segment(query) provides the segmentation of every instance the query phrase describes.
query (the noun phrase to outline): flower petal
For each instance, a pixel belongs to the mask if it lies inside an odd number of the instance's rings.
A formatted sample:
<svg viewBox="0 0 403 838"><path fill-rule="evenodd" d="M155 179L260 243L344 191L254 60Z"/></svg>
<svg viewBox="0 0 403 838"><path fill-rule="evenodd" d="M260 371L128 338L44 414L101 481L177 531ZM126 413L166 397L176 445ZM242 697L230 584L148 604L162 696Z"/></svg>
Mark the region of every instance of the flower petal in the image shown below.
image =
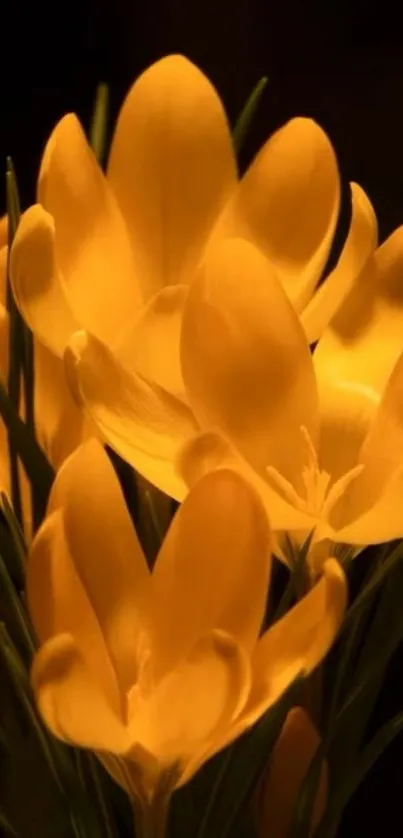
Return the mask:
<svg viewBox="0 0 403 838"><path fill-rule="evenodd" d="M76 569L101 628L122 689L127 690L135 682L137 675L137 662L136 653L141 631L147 629L150 605L150 580L148 568L129 516L115 472L99 441L91 440L78 449L66 462L58 474L53 492L63 512L67 543ZM53 496L52 505L56 503Z"/></svg>
<svg viewBox="0 0 403 838"><path fill-rule="evenodd" d="M189 651L201 636L216 628L231 634L240 644L250 651L255 644L263 618L270 571L270 533L265 512L257 495L244 478L228 468L210 473L202 478L191 491L176 514L163 543L153 573L153 586L158 614L158 666L164 672Z"/></svg>
<svg viewBox="0 0 403 838"><path fill-rule="evenodd" d="M320 411L319 460L320 468L330 475L332 485L360 462L359 456L361 447L377 409L379 397L374 389L359 382L353 381L334 380L318 377Z"/></svg>
<svg viewBox="0 0 403 838"><path fill-rule="evenodd" d="M129 743L126 730L123 723L109 703L107 697L89 668L73 638L68 634L63 634L50 639L40 650L35 657L31 675L34 692L43 719L54 735L68 743L95 750L117 753L125 752Z"/></svg>
<svg viewBox="0 0 403 838"><path fill-rule="evenodd" d="M97 163L78 120L73 114L68 114L56 126L45 149L40 172L38 190L39 201L55 219L57 258L66 283L70 304L79 323L107 342L112 341L127 320L140 308L141 298L136 269L126 228L106 179Z"/></svg>
<svg viewBox="0 0 403 838"><path fill-rule="evenodd" d="M402 515L403 495L403 469L399 468L388 481L375 501L371 504L371 496L369 495L369 504L365 502L365 511L358 517L351 521L352 514L348 515L351 522L337 531L337 538L340 542L362 546L373 544L379 544L403 537L403 519ZM358 500L365 499L365 484L363 479L362 493L358 496ZM371 491L371 484L368 490ZM356 503L357 499L353 496Z"/></svg>
<svg viewBox="0 0 403 838"><path fill-rule="evenodd" d="M183 319L181 350L182 369L190 403L202 428L221 431L259 471L269 464L277 468L289 479L298 479L305 459L305 447L300 428L304 425L315 443L317 432L317 400L316 383L309 348L297 317L268 262L252 245L241 239L232 239L212 249L200 274L190 288Z"/></svg>
<svg viewBox="0 0 403 838"><path fill-rule="evenodd" d="M320 737L309 717L302 707L295 707L289 712L279 737L270 756L269 768L261 786L261 803L259 815L259 834L273 838L285 838L289 835L294 811L302 784L320 742ZM309 834L312 837L325 811L327 795L328 779L327 764L323 760L315 798Z"/></svg>
<svg viewBox="0 0 403 838"><path fill-rule="evenodd" d="M242 476L252 485L259 495L266 509L273 532L299 530L309 532L316 526L317 520L295 508L289 503L256 471L249 464L231 445L227 439L215 432L202 432L184 445L178 456L177 466L179 471L189 488L193 486L205 475L212 471L222 468L230 468Z"/></svg>
<svg viewBox="0 0 403 838"><path fill-rule="evenodd" d="M38 638L42 644L57 635L67 633L72 636L77 643L88 665L109 697L111 706L119 707L119 699L116 680L98 622L75 568L66 540L62 513L59 508L47 518L36 535L29 551L27 569L27 584L26 588L29 611Z"/></svg>
<svg viewBox="0 0 403 838"><path fill-rule="evenodd" d="M197 431L197 426L189 409L180 401L158 386L148 383L139 376L129 373L97 339L85 333L78 333L73 339L65 357L68 380L76 399L96 426L104 440L148 480L167 494L179 500L186 494L186 487L175 468L175 457L183 442Z"/></svg>
<svg viewBox="0 0 403 838"><path fill-rule="evenodd" d="M315 351L315 364L318 375L328 380L356 381L371 387L380 395L403 347L403 284L401 280L403 268L403 226L395 231L377 251L374 258L370 259L332 323L322 336Z"/></svg>
<svg viewBox="0 0 403 838"><path fill-rule="evenodd" d="M355 281L365 267L377 244L377 222L374 210L363 189L357 183L351 183L352 213L349 232L337 264L333 271L329 274L301 313L301 321L310 344L318 340L347 296L351 291Z"/></svg>
<svg viewBox="0 0 403 838"><path fill-rule="evenodd" d="M252 691L247 705L237 724L245 729L255 723L259 718L286 690L299 673L309 674L324 658L335 639L345 612L347 601L347 583L345 575L339 563L333 559L328 559L323 565L323 575L310 592L276 623L266 631L259 641L252 659L253 677Z"/></svg>
<svg viewBox="0 0 403 838"><path fill-rule="evenodd" d="M232 637L221 631L213 631L199 641L178 664L159 684L151 696L143 699L135 687L129 699L129 716L132 722L130 728L132 738L156 756L163 767L177 766L185 772L181 782L187 781L194 772L190 770L192 761L202 753L207 760L211 754L207 750L210 742L215 740L221 732L227 729L234 714L238 713L244 704L250 688L250 674L248 658Z"/></svg>
<svg viewBox="0 0 403 838"><path fill-rule="evenodd" d="M108 172L108 178L131 234L134 251L139 254L144 295L146 300L165 285L188 282L202 254L205 243L215 221L236 183L236 168L229 129L219 97L207 78L190 62L181 55L171 55L160 60L145 71L132 87L121 110L112 144Z"/></svg>
<svg viewBox="0 0 403 838"><path fill-rule="evenodd" d="M177 285L164 288L153 297L136 322L129 327L115 346L115 351L120 361L127 370L136 372L151 383L155 383L180 399L185 400L185 391L180 364L180 336L183 312L188 290L187 286Z"/></svg>
<svg viewBox="0 0 403 838"><path fill-rule="evenodd" d="M270 138L260 151L242 179L232 201L225 210L213 238L236 236L249 240L270 260L284 285L284 289L297 310L301 311L310 298L324 268L332 242L339 211L340 189L336 158L329 139L320 127L310 119L298 118L290 121Z"/></svg>
<svg viewBox="0 0 403 838"><path fill-rule="evenodd" d="M365 464L365 472L366 482L371 481L381 490L386 481L401 465L403 458L403 351L397 361L385 388L360 452L359 461Z"/></svg>
<svg viewBox="0 0 403 838"><path fill-rule="evenodd" d="M63 362L38 341L34 342L35 380L35 427L37 439L55 469L59 468L64 461L84 440L90 433L92 429L73 399L67 384Z"/></svg>
<svg viewBox="0 0 403 838"><path fill-rule="evenodd" d="M55 231L53 218L39 205L33 205L22 215L11 250L10 259L10 271L13 291L16 302L24 319L36 337L52 352L61 357L70 337L79 327L72 312L65 294L62 278L57 264L55 250Z"/></svg>

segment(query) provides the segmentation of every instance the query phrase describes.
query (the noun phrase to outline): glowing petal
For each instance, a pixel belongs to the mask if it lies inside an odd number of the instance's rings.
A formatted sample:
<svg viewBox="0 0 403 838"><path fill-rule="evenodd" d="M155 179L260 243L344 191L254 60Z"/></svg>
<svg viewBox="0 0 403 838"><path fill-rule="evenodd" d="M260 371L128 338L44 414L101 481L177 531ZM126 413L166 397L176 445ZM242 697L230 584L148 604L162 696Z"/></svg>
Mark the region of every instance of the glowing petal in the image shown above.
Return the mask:
<svg viewBox="0 0 403 838"><path fill-rule="evenodd" d="M223 731L227 730L232 718L242 709L250 689L250 674L248 659L230 636L220 631L215 631L200 640L167 676L161 681L153 694L143 700L135 687L129 698L129 714L133 720L130 729L132 738L158 757L162 765L168 767L178 763L182 770L188 769L186 780L192 775L189 769L192 759L200 753L206 752L206 747Z"/></svg>
<svg viewBox="0 0 403 838"><path fill-rule="evenodd" d="M249 652L256 642L264 614L271 561L270 557L271 543L266 513L257 495L246 480L234 471L223 469L211 473L202 478L187 496L172 522L159 553L152 577L159 628L157 666L165 672L188 652L201 636L216 628L231 634Z"/></svg>
<svg viewBox="0 0 403 838"><path fill-rule="evenodd" d="M232 201L224 211L213 239L238 236L250 241L270 260L277 272L287 294L299 312L306 305L319 279L328 256L338 217L340 190L336 159L329 138L313 120L298 118L290 121L270 138L260 151L242 179Z"/></svg>
<svg viewBox="0 0 403 838"><path fill-rule="evenodd" d="M99 341L84 333L77 333L65 355L68 380L77 400L97 427L103 439L119 454L153 484L172 497L181 500L186 493L186 487L175 467L176 455L184 441L197 431L197 426L188 408L176 398L157 386L147 382L140 377L127 371Z"/></svg>
<svg viewBox="0 0 403 838"><path fill-rule="evenodd" d="M393 475L384 487L377 500L368 507L364 513L350 523L338 530L337 538L340 542L365 546L371 544L379 544L403 537L403 518L402 514L403 502L403 471L400 467ZM363 472L363 491L365 494L365 472Z"/></svg>
<svg viewBox="0 0 403 838"><path fill-rule="evenodd" d="M23 214L11 249L10 270L14 297L23 317L33 333L51 352L61 357L70 337L79 327L74 317L66 297L60 272L57 263L55 249L55 230L53 218L39 205L34 205Z"/></svg>
<svg viewBox="0 0 403 838"><path fill-rule="evenodd" d="M127 510L117 477L107 455L98 441L92 440L79 448L66 462L58 474L53 492L52 505L59 505L63 511L67 541L74 564L104 635L122 689L127 689L136 681L137 669L136 650L140 629L146 628L150 602L150 580L147 566Z"/></svg>
<svg viewBox="0 0 403 838"><path fill-rule="evenodd" d="M218 430L230 439L246 459L261 470L270 463L290 479L297 479L303 465L304 448L299 426L306 425L314 442L317 434L317 400L316 383L309 348L297 317L267 260L250 244L240 239L232 239L212 249L202 270L191 286L184 312L181 347L182 370L191 405L202 427L207 430Z"/></svg>
<svg viewBox="0 0 403 838"><path fill-rule="evenodd" d="M155 383L173 395L185 400L185 391L180 364L180 336L183 312L188 290L186 285L165 287L153 297L140 317L123 335L115 347L115 351L120 361L127 370L136 372L151 383Z"/></svg>
<svg viewBox="0 0 403 838"><path fill-rule="evenodd" d="M108 695L111 706L119 707L119 700L116 681L98 622L76 571L66 540L62 515L60 508L47 518L36 535L29 551L27 569L27 599L31 618L39 641L43 644L56 635L67 633L71 635L78 644L89 668L97 678L100 686Z"/></svg>
<svg viewBox="0 0 403 838"><path fill-rule="evenodd" d="M130 232L134 249L141 261L141 278L144 296L148 298L165 285L188 282L202 254L207 237L236 182L236 167L228 125L218 95L206 77L183 56L173 55L162 59L145 71L134 84L121 110L112 144L108 172L108 180L116 196Z"/></svg>
<svg viewBox="0 0 403 838"><path fill-rule="evenodd" d="M301 313L301 321L310 344L318 340L347 296L351 291L355 281L361 273L377 244L377 222L373 208L367 196L358 184L351 183L352 216L348 235L338 262L333 271L329 274Z"/></svg>
<svg viewBox="0 0 403 838"><path fill-rule="evenodd" d="M267 512L272 530L277 531L302 530L308 533L316 526L316 518L302 512L293 505L285 500L282 492L278 491L247 463L223 436L215 432L206 432L198 435L183 446L178 459L178 469L189 487L193 486L204 475L216 469L223 468L231 468L247 480L259 494Z"/></svg>
<svg viewBox="0 0 403 838"><path fill-rule="evenodd" d="M325 380L355 381L372 388L380 395L402 350L403 318L403 284L401 280L403 268L403 225L393 233L368 262L332 323L322 336L315 351L315 364L318 375Z"/></svg>
<svg viewBox="0 0 403 838"><path fill-rule="evenodd" d="M69 634L62 634L51 639L40 649L35 658L31 676L34 692L42 717L54 735L66 742L95 750L121 753L125 751L129 743L123 723L109 703L108 699L97 680L88 668L79 648Z"/></svg>
<svg viewBox="0 0 403 838"><path fill-rule="evenodd" d="M70 303L77 321L107 343L111 342L142 304L137 271L126 229L115 200L104 176L95 159L79 122L73 114L68 114L56 126L47 144L42 161L38 189L39 201L55 220L57 259L64 277Z"/></svg>
<svg viewBox="0 0 403 838"><path fill-rule="evenodd" d="M277 700L299 673L309 674L324 658L335 639L343 618L347 602L347 582L343 571L337 560L329 559L323 566L323 575L314 587L282 618L266 631L258 643L252 659L253 675L253 682L251 695L239 722L245 728L254 723L270 705Z"/></svg>

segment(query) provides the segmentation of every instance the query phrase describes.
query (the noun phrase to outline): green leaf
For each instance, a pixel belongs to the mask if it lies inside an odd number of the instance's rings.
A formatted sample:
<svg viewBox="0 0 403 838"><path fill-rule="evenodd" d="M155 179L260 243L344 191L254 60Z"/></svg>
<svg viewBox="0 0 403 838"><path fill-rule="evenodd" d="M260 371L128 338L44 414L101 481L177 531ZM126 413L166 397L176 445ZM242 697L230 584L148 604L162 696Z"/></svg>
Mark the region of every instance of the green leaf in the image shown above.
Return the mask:
<svg viewBox="0 0 403 838"><path fill-rule="evenodd" d="M31 431L20 418L16 409L9 397L4 386L0 380L0 414L6 426L14 450L20 458L33 489L36 505L35 525L39 522L44 515L50 490L54 476L53 470L44 453L38 445Z"/></svg>
<svg viewBox="0 0 403 838"><path fill-rule="evenodd" d="M318 786L320 779L322 765L326 748L326 743L321 743L317 749L311 761L304 779L301 786L293 813L291 826L289 834L286 838L304 838L311 834L311 829L312 817Z"/></svg>
<svg viewBox="0 0 403 838"><path fill-rule="evenodd" d="M107 84L102 83L97 86L92 122L90 132L90 144L94 152L96 158L100 165L103 165L105 158L106 144L108 124L109 106L109 89Z"/></svg>
<svg viewBox="0 0 403 838"><path fill-rule="evenodd" d="M15 516L7 496L5 492L0 492L0 508L5 520L10 535L13 552L13 563L17 578L20 580L21 590L25 579L25 572L27 549L23 532Z"/></svg>
<svg viewBox="0 0 403 838"><path fill-rule="evenodd" d="M275 706L271 707L253 729L245 734L231 746L226 756L226 763L216 782L197 834L195 838L227 838L240 818L243 810L249 801L265 768L268 764L270 754L290 709L295 705L304 678L300 674Z"/></svg>
<svg viewBox="0 0 403 838"><path fill-rule="evenodd" d="M258 106L263 93L268 83L268 78L263 76L256 85L245 104L236 122L233 132L233 143L236 154L238 155L243 145L247 133Z"/></svg>
<svg viewBox="0 0 403 838"><path fill-rule="evenodd" d="M35 649L32 627L31 627L28 616L11 580L1 554L0 555L0 582L1 600L5 599L8 612L7 624L17 646L25 662L30 665Z"/></svg>

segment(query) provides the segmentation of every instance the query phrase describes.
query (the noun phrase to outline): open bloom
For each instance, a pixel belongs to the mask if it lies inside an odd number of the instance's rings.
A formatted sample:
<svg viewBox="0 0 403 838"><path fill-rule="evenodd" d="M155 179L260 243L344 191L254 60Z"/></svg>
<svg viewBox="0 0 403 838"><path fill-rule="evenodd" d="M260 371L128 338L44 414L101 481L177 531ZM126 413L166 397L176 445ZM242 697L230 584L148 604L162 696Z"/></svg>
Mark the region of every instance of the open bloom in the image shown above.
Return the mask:
<svg viewBox="0 0 403 838"><path fill-rule="evenodd" d="M223 469L205 476L190 493L171 524L152 573L148 569L128 513L113 469L101 445L94 439L76 450L60 469L50 499L49 514L33 542L28 561L27 592L30 611L41 646L33 664L32 681L39 709L47 725L60 739L96 751L110 772L129 791L151 795L161 773L175 771L177 786L185 782L206 759L248 728L275 702L300 672L309 673L324 657L339 628L346 606L346 580L340 565L332 558L325 563L323 576L310 592L276 624L259 637L270 571L270 533L265 512L257 494L238 473Z"/></svg>
<svg viewBox="0 0 403 838"><path fill-rule="evenodd" d="M403 227L369 259L339 315L324 334L312 357L303 327L269 263L251 244L241 239L226 240L210 252L189 290L183 316L181 339L181 365L191 417L166 404L164 416L136 382L94 338L79 334L68 356L68 368L77 396L104 436L127 460L150 468L151 480L180 499L185 489L209 469L229 465L240 470L258 489L269 513L275 534L289 533L298 545L314 530L311 565L315 574L331 541L360 546L389 540L403 536L402 503L403 499L401 393L403 368L402 349L402 288L400 274L403 255ZM139 415L147 405L148 425L139 431ZM200 432L195 436L195 422Z"/></svg>
<svg viewBox="0 0 403 838"><path fill-rule="evenodd" d="M197 267L222 240L237 235L251 242L269 261L303 322L310 340L315 341L344 298L374 245L375 229L373 211L359 186L352 184L352 221L340 262L316 292L330 249L339 212L339 181L335 155L326 134L311 119L292 119L264 145L242 178L238 179L230 131L220 99L207 78L183 56L168 56L147 69L133 85L119 114L105 176L96 162L77 118L70 113L59 122L46 145L39 177L38 203L23 215L11 253L12 282L17 304L37 339L55 359L44 411L60 416L67 402L56 384L59 361L73 333L82 328L112 351L122 370L132 373L136 395L139 431L137 469L153 481L155 476L146 451L155 447L150 423L172 406L185 422L192 424L179 359L180 328L188 294ZM67 445L70 422L65 421L63 433Z"/></svg>
<svg viewBox="0 0 403 838"><path fill-rule="evenodd" d="M306 711L301 707L295 707L289 712L279 737L270 756L269 767L261 783L258 806L258 833L261 838L289 838L293 816L303 782L320 743L320 737ZM323 761L312 814L311 828L308 835L313 836L325 812L327 799L328 776L327 763Z"/></svg>

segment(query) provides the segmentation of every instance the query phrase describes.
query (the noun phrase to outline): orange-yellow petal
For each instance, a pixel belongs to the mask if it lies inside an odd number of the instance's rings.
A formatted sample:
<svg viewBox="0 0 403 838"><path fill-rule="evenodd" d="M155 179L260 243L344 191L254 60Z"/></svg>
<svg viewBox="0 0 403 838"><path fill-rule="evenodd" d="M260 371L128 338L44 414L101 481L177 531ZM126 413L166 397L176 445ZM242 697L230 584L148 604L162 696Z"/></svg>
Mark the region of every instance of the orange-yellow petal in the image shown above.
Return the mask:
<svg viewBox="0 0 403 838"><path fill-rule="evenodd" d="M188 282L202 254L208 235L236 181L236 168L229 129L220 99L211 84L198 68L181 55L171 55L155 63L142 74L132 87L121 109L111 149L108 171L108 179L129 229L134 249L140 260L143 293L146 300L165 285Z"/></svg>
<svg viewBox="0 0 403 838"><path fill-rule="evenodd" d="M34 396L35 416L35 429L37 438L40 444L54 468L59 468L64 461L91 433L92 429L74 400L67 383L63 361L52 353L38 341L34 341L35 382Z"/></svg>
<svg viewBox="0 0 403 838"><path fill-rule="evenodd" d="M167 494L181 501L186 493L186 487L175 466L176 456L183 442L197 431L197 426L189 409L180 401L157 385L153 385L134 373L130 374L99 341L89 335L78 332L65 356L68 380L78 402L95 425L104 440L148 480Z"/></svg>
<svg viewBox="0 0 403 838"><path fill-rule="evenodd" d="M119 700L116 681L101 631L97 620L86 593L76 571L66 540L62 513L59 509L47 517L34 539L28 555L26 592L29 610L36 634L42 645L57 635L67 633L73 637L92 672L108 695L112 706L119 707Z"/></svg>
<svg viewBox="0 0 403 838"><path fill-rule="evenodd" d="M140 307L141 297L138 274L125 225L105 177L97 163L79 122L73 114L68 114L56 126L50 137L43 156L38 185L38 197L40 202L53 217L55 224L57 260L65 280L70 304L79 323L107 342L111 342L119 333L123 325L130 320Z"/></svg>
<svg viewBox="0 0 403 838"><path fill-rule="evenodd" d="M318 417L316 383L309 347L300 323L269 262L249 243L241 239L231 239L211 250L204 266L190 288L183 319L181 346L182 369L190 403L203 429L221 431L259 471L270 463L291 481L300 474L306 455L301 425L305 426L312 440L316 442Z"/></svg>
<svg viewBox="0 0 403 838"><path fill-rule="evenodd" d="M271 561L271 542L266 513L255 491L243 477L227 468L207 474L193 488L176 514L163 543L154 568L152 579L158 617L157 664L160 670L166 671L190 650L200 637L216 628L231 634L249 653L256 642L264 614Z"/></svg>
<svg viewBox="0 0 403 838"><path fill-rule="evenodd" d="M310 119L298 118L290 121L270 138L260 151L242 179L232 201L228 203L212 239L237 235L248 240L267 256L277 272L287 294L299 312L306 305L319 279L326 262L332 241L339 211L340 189L336 158L329 139L320 127Z"/></svg>
<svg viewBox="0 0 403 838"><path fill-rule="evenodd" d="M287 502L279 492L264 478L264 474L253 469L250 465L229 442L226 438L216 432L202 432L185 443L178 456L178 469L189 488L195 485L202 477L210 472L220 468L230 468L238 473L252 485L259 495L266 509L273 532L299 530L309 533L317 523L315 518L302 512Z"/></svg>
<svg viewBox="0 0 403 838"><path fill-rule="evenodd" d="M367 262L377 245L377 220L372 206L363 189L357 183L351 183L352 213L349 232L337 264L333 271L329 274L301 313L301 321L310 344L317 341L353 287L354 283L365 267Z"/></svg>
<svg viewBox="0 0 403 838"><path fill-rule="evenodd" d="M34 205L23 214L11 249L10 262L10 271L13 291L16 302L25 321L35 336L54 354L61 357L70 337L80 327L75 319L66 296L62 278L57 262L55 247L55 228L53 218L39 205Z"/></svg>
<svg viewBox="0 0 403 838"><path fill-rule="evenodd" d="M61 634L49 640L39 651L35 657L31 675L32 683L38 707L46 724L55 736L71 744L99 751L106 751L119 754L127 749L129 742L123 722L116 711L110 704L108 698L94 674L89 668L77 644L70 634Z"/></svg>
<svg viewBox="0 0 403 838"><path fill-rule="evenodd" d="M363 546L371 544L379 544L403 537L403 519L402 515L403 497L403 470L401 466L385 484L375 500L373 501L370 495L366 503L365 470L362 474L362 491L357 499L353 494L353 499L356 504L362 499L364 510L358 517L352 517L352 513L346 504L345 514L348 522L337 530L337 540L341 542ZM355 512L354 505L351 510ZM371 491L371 483L368 490Z"/></svg>
<svg viewBox="0 0 403 838"><path fill-rule="evenodd" d="M137 675L137 647L140 631L147 628L150 604L150 580L148 568L124 501L117 477L107 455L98 441L91 440L82 446L67 460L57 476L51 500L52 507L58 506L62 509L67 543L77 572L101 628L122 689L126 690L135 682Z"/></svg>
<svg viewBox="0 0 403 838"><path fill-rule="evenodd" d="M369 260L338 313L320 340L315 351L315 364L318 375L327 380L356 381L373 388L377 393L381 393L403 348L403 284L401 280L403 268L403 226L398 228L376 252L375 256Z"/></svg>
<svg viewBox="0 0 403 838"><path fill-rule="evenodd" d="M257 645L252 659L253 679L251 694L244 711L236 725L241 730L250 726L282 695L299 673L309 674L323 659L333 644L343 619L347 602L347 583L345 575L339 563L333 559L329 559L324 563L322 576L309 593L278 621L264 633Z"/></svg>
<svg viewBox="0 0 403 838"><path fill-rule="evenodd" d="M158 758L162 766L167 768L177 764L179 771L186 773L182 778L183 783L192 777L191 764L201 753L205 753L205 760L210 755L207 751L210 742L227 729L233 716L239 712L245 702L250 686L250 673L248 658L230 635L216 630L201 638L178 664L160 682L152 694L144 698L135 686L129 698L130 731L132 738Z"/></svg>
<svg viewBox="0 0 403 838"><path fill-rule="evenodd" d="M320 743L320 737L308 715L302 707L296 707L290 711L271 754L268 770L263 779L260 791L260 800L258 826L259 838L288 838L293 816L301 787L313 758ZM327 798L328 776L327 765L323 760L315 798L309 835L313 835L325 811Z"/></svg>
<svg viewBox="0 0 403 838"><path fill-rule="evenodd" d="M115 352L121 362L128 370L138 373L151 383L155 383L173 395L185 400L185 392L180 363L180 337L183 313L188 289L186 285L166 286L152 298L140 316L124 333L115 346Z"/></svg>

